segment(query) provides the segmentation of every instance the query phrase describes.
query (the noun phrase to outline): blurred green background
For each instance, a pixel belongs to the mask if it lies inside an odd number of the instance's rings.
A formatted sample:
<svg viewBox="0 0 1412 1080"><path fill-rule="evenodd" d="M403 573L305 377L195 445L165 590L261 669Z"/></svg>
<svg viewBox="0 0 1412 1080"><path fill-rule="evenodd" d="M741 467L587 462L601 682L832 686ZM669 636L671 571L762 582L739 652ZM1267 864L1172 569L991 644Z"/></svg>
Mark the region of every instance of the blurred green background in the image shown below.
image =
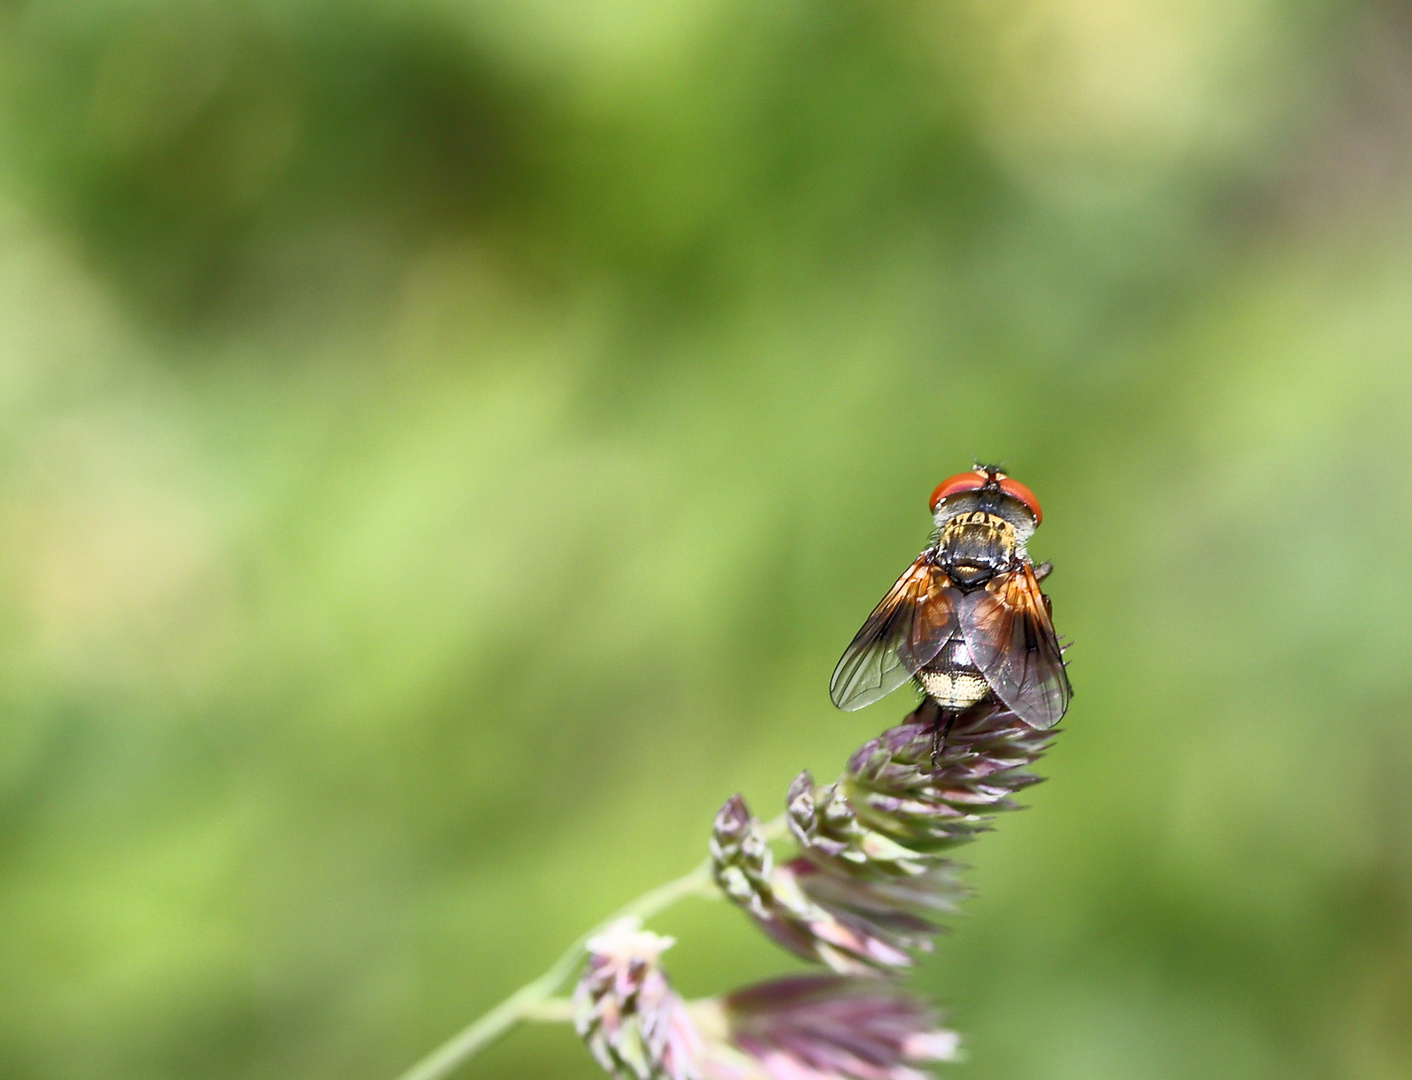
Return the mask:
<svg viewBox="0 0 1412 1080"><path fill-rule="evenodd" d="M1049 585L1078 695L1030 807L967 852L978 894L917 977L966 1036L970 1080L1412 1077L1412 213L1412 16L1404 5L1283 0L473 1L3 0L0 20L0 1074L13 1080L386 1079L537 972L583 927L702 857L712 813L736 789L768 817L801 766L823 777L910 706L904 692L861 714L836 714L825 691L837 653L926 537L931 486L979 457L1001 459L1042 498L1047 518L1031 550L1058 567ZM733 910L698 901L657 922L683 939L667 959L685 992L710 994L792 966ZM596 1076L570 1032L549 1026L518 1033L464 1070L468 1079Z"/></svg>

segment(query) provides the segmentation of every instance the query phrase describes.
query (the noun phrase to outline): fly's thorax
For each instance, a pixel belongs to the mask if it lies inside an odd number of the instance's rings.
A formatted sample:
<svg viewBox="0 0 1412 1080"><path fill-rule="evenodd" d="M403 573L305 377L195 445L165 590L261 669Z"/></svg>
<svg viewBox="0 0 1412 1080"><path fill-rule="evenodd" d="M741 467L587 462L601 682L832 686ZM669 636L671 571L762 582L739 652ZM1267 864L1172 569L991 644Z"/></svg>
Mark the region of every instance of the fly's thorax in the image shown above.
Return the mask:
<svg viewBox="0 0 1412 1080"><path fill-rule="evenodd" d="M1025 557L1024 540L1028 534L1022 535L1007 517L985 510L970 510L950 515L939 531L937 538L937 560L954 584L963 589L979 586L1012 567L1017 557Z"/></svg>

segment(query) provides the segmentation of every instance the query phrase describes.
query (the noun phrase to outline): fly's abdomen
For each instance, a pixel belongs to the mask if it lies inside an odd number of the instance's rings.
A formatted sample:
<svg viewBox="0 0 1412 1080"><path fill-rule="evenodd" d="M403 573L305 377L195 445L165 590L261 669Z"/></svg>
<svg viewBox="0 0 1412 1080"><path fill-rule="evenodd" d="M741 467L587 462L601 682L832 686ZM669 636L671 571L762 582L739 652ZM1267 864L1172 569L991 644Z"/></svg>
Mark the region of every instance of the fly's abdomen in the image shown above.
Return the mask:
<svg viewBox="0 0 1412 1080"><path fill-rule="evenodd" d="M989 691L989 687L976 665L969 649L958 631L945 643L935 659L918 671L915 677L926 694L944 708L963 709L981 700Z"/></svg>

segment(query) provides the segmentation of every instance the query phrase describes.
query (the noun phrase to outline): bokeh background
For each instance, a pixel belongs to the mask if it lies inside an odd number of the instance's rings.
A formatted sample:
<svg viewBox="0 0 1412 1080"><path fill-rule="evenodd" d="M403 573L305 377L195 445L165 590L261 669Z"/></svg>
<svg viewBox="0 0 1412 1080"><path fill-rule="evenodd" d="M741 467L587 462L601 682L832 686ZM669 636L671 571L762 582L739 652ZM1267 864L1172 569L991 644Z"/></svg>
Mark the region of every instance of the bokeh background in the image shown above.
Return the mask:
<svg viewBox="0 0 1412 1080"><path fill-rule="evenodd" d="M827 0L763 3L734 0L3 0L0 25L0 1074L15 1080L388 1080L454 1030L541 970L581 928L702 857L713 811L737 789L768 817L800 767L833 776L850 750L906 712L905 692L860 714L836 714L825 687L840 648L926 537L931 486L979 457L1005 460L1045 503L1038 538L1078 694L1028 809L968 850L977 896L915 978L966 1036L969 1080L1391 1080L1412 1075L1412 17L1405 5L1314 0ZM668 957L684 991L710 994L793 966L724 905L690 902L656 923L683 940ZM596 1076L570 1031L522 1030L464 1070L467 1079Z"/></svg>

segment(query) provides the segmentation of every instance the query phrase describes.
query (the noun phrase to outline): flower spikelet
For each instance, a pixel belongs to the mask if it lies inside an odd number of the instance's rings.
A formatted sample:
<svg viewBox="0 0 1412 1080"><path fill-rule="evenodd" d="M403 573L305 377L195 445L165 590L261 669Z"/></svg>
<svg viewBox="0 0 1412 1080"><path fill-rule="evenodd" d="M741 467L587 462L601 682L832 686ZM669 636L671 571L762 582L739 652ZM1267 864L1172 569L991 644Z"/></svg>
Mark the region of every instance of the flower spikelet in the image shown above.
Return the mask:
<svg viewBox="0 0 1412 1080"><path fill-rule="evenodd" d="M773 899L770 881L773 870L773 861L768 842L760 828L759 823L750 813L742 797L737 794L728 799L715 818L710 843L711 866L714 881L730 899L743 906L758 918L767 918Z"/></svg>
<svg viewBox="0 0 1412 1080"><path fill-rule="evenodd" d="M700 1080L701 1043L683 1001L676 995L658 961L660 954L675 941L641 929L637 919L623 919L588 941L587 967L572 997L574 1027L604 1071L623 1080Z"/></svg>
<svg viewBox="0 0 1412 1080"><path fill-rule="evenodd" d="M824 858L798 857L770 870L767 858L746 860L741 852L758 850L765 842L759 823L736 795L718 813L712 846L714 875L728 896L747 910L765 932L788 950L847 974L864 974L910 966L912 951L925 950L939 928L920 913L943 905L940 896L957 892L949 867L938 862L904 877L841 873Z"/></svg>
<svg viewBox="0 0 1412 1080"><path fill-rule="evenodd" d="M900 724L862 746L851 758L839 785L860 823L919 853L931 854L967 842L984 829L995 812L1016 809L1013 795L1041 779L1025 771L1049 746L1056 732L1035 731L1004 706L987 700L963 712L953 723L935 767L931 763L932 738L937 718L937 706L928 699Z"/></svg>
<svg viewBox="0 0 1412 1080"><path fill-rule="evenodd" d="M818 789L806 770L798 775L789 790L786 799L787 820L792 835L804 855L817 864L844 872L866 877L915 875L924 872L929 858L860 823L850 801L835 783Z"/></svg>
<svg viewBox="0 0 1412 1080"><path fill-rule="evenodd" d="M1046 749L1053 735L1031 729L1004 706L987 700L957 716L933 765L932 752L938 717L937 706L928 700L896 726L857 750L839 781L819 788L806 771L795 778L786 798L786 820L800 855L775 865L759 824L738 795L729 800L718 815L711 844L716 882L776 941L799 955L851 976L909 967L916 952L927 951L940 928L935 915L952 911L966 894L946 851L975 837L995 812L1016 808L1012 795L1039 779L1023 770Z"/></svg>
<svg viewBox="0 0 1412 1080"><path fill-rule="evenodd" d="M939 1026L939 1015L925 1003L891 984L832 975L805 975L759 984L715 1001L696 1003L697 1017L703 1031L709 1033L703 1067L707 1080L923 1080L928 1074L914 1067L928 1062L957 1060L959 1040L955 1034Z"/></svg>

